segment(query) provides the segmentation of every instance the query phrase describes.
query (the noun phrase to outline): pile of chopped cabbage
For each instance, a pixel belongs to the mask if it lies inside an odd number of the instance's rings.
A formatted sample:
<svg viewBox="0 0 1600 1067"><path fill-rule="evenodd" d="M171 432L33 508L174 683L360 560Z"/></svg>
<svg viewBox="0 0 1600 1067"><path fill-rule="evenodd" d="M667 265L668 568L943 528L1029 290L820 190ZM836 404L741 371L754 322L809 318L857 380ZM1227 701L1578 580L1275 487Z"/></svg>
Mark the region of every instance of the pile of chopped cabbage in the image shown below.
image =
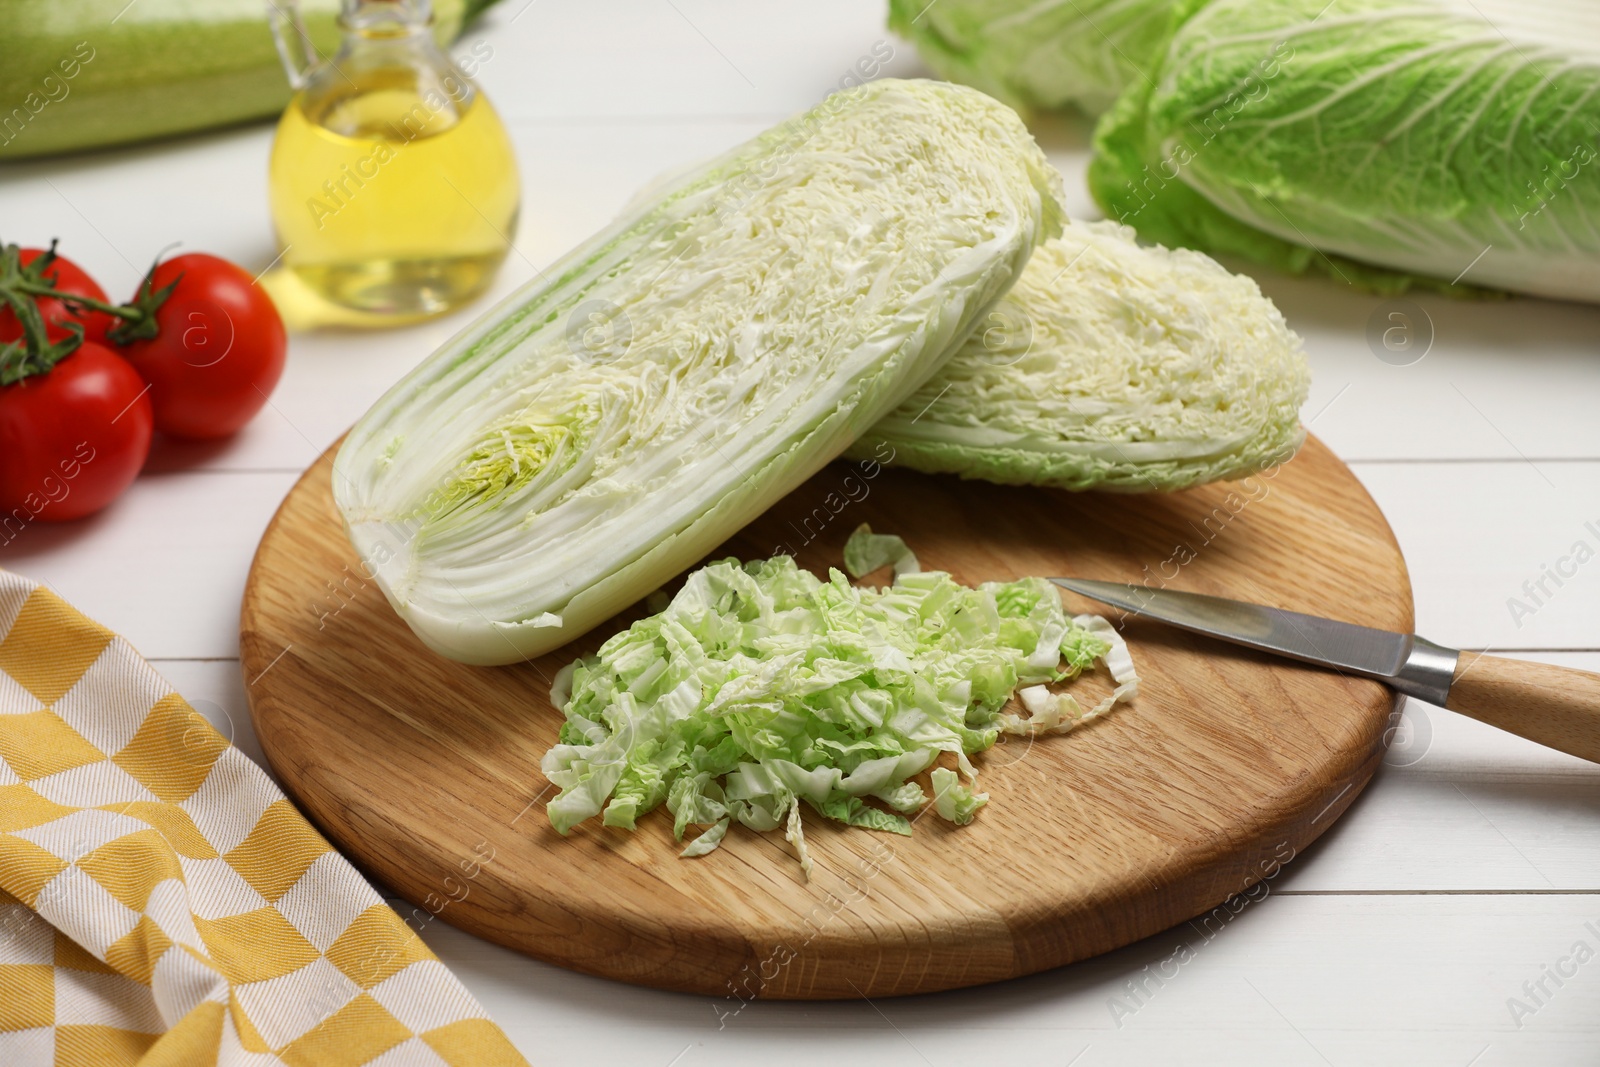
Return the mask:
<svg viewBox="0 0 1600 1067"><path fill-rule="evenodd" d="M607 640L594 657L568 666L552 686L552 700L567 715L557 743L543 758L543 771L561 792L548 806L549 819L561 833L598 814L606 825L632 829L640 816L666 803L680 840L689 826L706 826L682 855L702 856L718 846L734 820L760 832L783 827L807 875L812 867L801 830L801 805L848 825L905 834L930 797L913 778L949 752L962 774L940 766L931 775L936 813L957 824L967 824L988 798L974 789L976 770L968 757L993 745L1000 733L1062 733L1099 717L1136 693L1137 677L1126 644L1104 618L1066 616L1056 587L1038 577L965 588L944 572L921 572L900 539L874 535L863 526L851 539L844 556L856 568L895 564L896 578L888 588L855 587L836 569L821 581L786 556L742 564L729 558L694 571L665 609ZM1076 675L1103 660L1117 686L1090 709L1048 686ZM1006 708L1017 687L1027 718Z"/></svg>

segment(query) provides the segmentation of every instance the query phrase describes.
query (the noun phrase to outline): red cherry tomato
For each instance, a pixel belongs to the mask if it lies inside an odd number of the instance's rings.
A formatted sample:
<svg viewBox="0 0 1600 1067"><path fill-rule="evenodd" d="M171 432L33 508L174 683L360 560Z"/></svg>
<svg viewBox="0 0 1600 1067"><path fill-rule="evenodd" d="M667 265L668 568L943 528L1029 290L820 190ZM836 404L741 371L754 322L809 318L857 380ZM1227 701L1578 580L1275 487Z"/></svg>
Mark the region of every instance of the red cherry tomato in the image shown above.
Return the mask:
<svg viewBox="0 0 1600 1067"><path fill-rule="evenodd" d="M150 287L157 291L179 278L176 288L155 314L158 336L129 343L120 350L150 385L155 425L161 432L184 438L217 438L235 433L261 409L282 373L287 341L282 321L269 297L244 270L221 258L193 252L165 261L154 269Z"/></svg>
<svg viewBox="0 0 1600 1067"><path fill-rule="evenodd" d="M7 542L32 519L51 521L75 519L100 510L119 496L141 470L149 451L152 435L152 408L145 383L128 363L103 346L87 342L49 370L0 388L0 539Z"/></svg>
<svg viewBox="0 0 1600 1067"><path fill-rule="evenodd" d="M105 343L106 331L115 324L115 318L102 312L75 313L54 296L35 300L45 321L48 340L55 341L65 338L70 333L62 324L68 322L78 322L85 327L85 341ZM58 290L107 302L106 294L90 276L70 260L58 255L45 272L45 278ZM23 336L22 327L11 308L0 305L0 342L15 340ZM22 249L20 256L21 265L27 266L45 252L40 249Z"/></svg>

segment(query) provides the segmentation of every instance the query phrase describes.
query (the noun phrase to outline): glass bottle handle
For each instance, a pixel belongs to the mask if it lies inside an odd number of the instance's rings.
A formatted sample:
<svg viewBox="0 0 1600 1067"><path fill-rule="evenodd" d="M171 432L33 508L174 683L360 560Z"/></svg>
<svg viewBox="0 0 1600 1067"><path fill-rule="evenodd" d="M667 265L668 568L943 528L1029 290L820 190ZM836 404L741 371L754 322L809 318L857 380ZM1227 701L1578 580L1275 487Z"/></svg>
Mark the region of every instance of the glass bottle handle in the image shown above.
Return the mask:
<svg viewBox="0 0 1600 1067"><path fill-rule="evenodd" d="M305 27L297 0L266 0L271 29L278 53L291 87L298 90L304 87L315 64L316 49Z"/></svg>

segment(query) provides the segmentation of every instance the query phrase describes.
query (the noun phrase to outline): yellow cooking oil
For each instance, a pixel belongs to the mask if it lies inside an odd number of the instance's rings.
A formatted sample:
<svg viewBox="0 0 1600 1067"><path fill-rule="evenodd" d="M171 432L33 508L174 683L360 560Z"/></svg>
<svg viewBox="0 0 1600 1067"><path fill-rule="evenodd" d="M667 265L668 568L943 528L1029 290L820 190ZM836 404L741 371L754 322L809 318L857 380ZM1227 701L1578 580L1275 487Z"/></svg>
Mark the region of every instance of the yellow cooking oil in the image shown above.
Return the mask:
<svg viewBox="0 0 1600 1067"><path fill-rule="evenodd" d="M469 300L487 288L510 247L517 221L520 181L511 143L503 124L485 96L465 80L447 76L442 84L404 69L379 68L327 80L328 92L298 94L280 121L270 163L270 201L283 262L311 292L334 304L381 317L416 318L442 313Z"/></svg>

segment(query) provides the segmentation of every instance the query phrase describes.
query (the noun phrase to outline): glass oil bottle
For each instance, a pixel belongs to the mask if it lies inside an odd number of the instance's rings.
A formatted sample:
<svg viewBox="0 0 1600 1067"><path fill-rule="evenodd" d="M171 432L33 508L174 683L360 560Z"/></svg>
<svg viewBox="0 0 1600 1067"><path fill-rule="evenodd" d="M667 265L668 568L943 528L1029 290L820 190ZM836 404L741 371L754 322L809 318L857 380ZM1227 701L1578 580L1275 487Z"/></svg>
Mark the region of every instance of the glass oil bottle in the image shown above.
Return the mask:
<svg viewBox="0 0 1600 1067"><path fill-rule="evenodd" d="M438 48L430 32L431 0L342 0L342 46L332 58L317 62L292 0L274 0L274 34L296 95L280 120L271 155L269 182L272 215L284 264L309 290L335 305L382 318L415 319L445 312L484 292L510 248L520 203L519 175L508 133L482 91Z"/></svg>

